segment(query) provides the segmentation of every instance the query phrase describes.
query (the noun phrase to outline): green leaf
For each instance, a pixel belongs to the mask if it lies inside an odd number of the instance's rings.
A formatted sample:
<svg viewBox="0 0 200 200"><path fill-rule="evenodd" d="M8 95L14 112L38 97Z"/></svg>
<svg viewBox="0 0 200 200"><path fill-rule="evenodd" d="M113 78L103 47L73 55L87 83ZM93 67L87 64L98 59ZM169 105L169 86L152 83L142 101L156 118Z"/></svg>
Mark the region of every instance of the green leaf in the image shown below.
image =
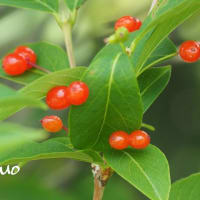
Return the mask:
<svg viewBox="0 0 200 200"><path fill-rule="evenodd" d="M176 27L182 23L191 16L200 10L200 4L199 0L189 0L191 1L184 0L180 0L175 2L171 0L170 2L170 0L164 5L165 6L160 8L159 14L155 17L150 16L146 21L143 28L142 28L140 33L139 33L135 39L135 43L136 49L139 44L140 43L144 43L143 48L143 50L136 65L135 64L136 72L137 74L141 72L143 69L145 63L149 58L152 53L155 49ZM147 36L148 34L148 39L146 38ZM144 41L145 38L145 43ZM134 57L134 52L133 55Z"/></svg>
<svg viewBox="0 0 200 200"><path fill-rule="evenodd" d="M33 140L39 139L43 139L46 137L46 133L42 130L40 130L24 127L20 125L6 122L2 123L1 121L0 126L0 152L3 156L6 152L9 152L15 149L17 146L28 143Z"/></svg>
<svg viewBox="0 0 200 200"><path fill-rule="evenodd" d="M37 65L47 69L52 72L58 71L64 69L69 68L69 64L67 56L65 51L61 48L59 46L53 45L49 43L43 42L38 42L40 43L29 44L25 44L28 46L32 49L33 49L37 56ZM26 72L22 75L13 77L13 76L6 75L1 66L0 69L0 77L2 78L25 85L47 74L37 69L32 69Z"/></svg>
<svg viewBox="0 0 200 200"><path fill-rule="evenodd" d="M138 82L140 89L141 94L144 108L144 112L146 111L157 98L167 85L169 81L171 73L171 67L169 66L164 66L166 67L161 67L151 68L147 70L138 77Z"/></svg>
<svg viewBox="0 0 200 200"><path fill-rule="evenodd" d="M138 76L142 73L147 69L157 64L169 59L173 57L177 54L177 50L176 47L172 41L168 38L166 38L160 43L158 47L156 47L154 51L151 52L148 59L145 59L146 61L143 68L137 75ZM149 38L150 34L147 34L143 39L143 40L138 43L134 51L134 54L131 55L131 60L133 64L133 66L136 66L144 50L144 47ZM135 36L136 38L138 34L137 32L134 34L132 34L128 42L127 41L127 46L130 45L131 41L134 40Z"/></svg>
<svg viewBox="0 0 200 200"><path fill-rule="evenodd" d="M155 49L148 59L144 66L143 70L141 71L139 75L144 72L144 71L157 64L163 61L173 57L176 55L177 55L177 49L173 42L169 39L167 38L161 42L159 46Z"/></svg>
<svg viewBox="0 0 200 200"><path fill-rule="evenodd" d="M34 81L26 86L20 90L19 91L20 94L23 94L32 97L36 99L40 99L46 96L47 92L52 88L59 85L68 85L72 82L78 80L80 80L80 78L82 75L87 69L86 67L78 67L71 69L67 69L55 72L42 77Z"/></svg>
<svg viewBox="0 0 200 200"><path fill-rule="evenodd" d="M37 101L41 99L46 96L47 92L53 87L59 85L68 85L72 82L78 80L80 80L80 78L87 68L85 67L78 67L71 69L67 69L51 73L52 74L45 75L29 84L20 90L19 90L17 94L19 95L23 95L27 96L33 101L39 102ZM16 105L12 107L11 106L8 110L7 108L6 111L3 116L3 120L24 108L25 105ZM12 103L14 102L13 98L12 100L11 98Z"/></svg>
<svg viewBox="0 0 200 200"><path fill-rule="evenodd" d="M0 5L7 6L9 6L21 8L27 8L37 10L53 13L59 12L58 11L58 0L0 0Z"/></svg>
<svg viewBox="0 0 200 200"><path fill-rule="evenodd" d="M39 100L20 94L19 94L14 90L4 85L1 85L0 83L0 92L1 90L0 99L0 120L6 119L9 115L9 111L12 110L19 109L17 108L26 106L39 108L43 109L47 109L47 107L45 103Z"/></svg>
<svg viewBox="0 0 200 200"><path fill-rule="evenodd" d="M118 53L119 49L119 45L113 45L112 52L108 46L107 51L100 52L91 64L86 72L81 79L84 82L88 85L90 92L87 102L80 106L72 106L70 110L68 123L70 135L72 143L76 148L81 149L91 148L96 150L105 151L110 148L108 141L109 135L116 130L123 130L128 132L140 128L143 114L143 111L140 93L135 75L134 70L127 56L121 53ZM114 51L117 54L113 54Z"/></svg>
<svg viewBox="0 0 200 200"><path fill-rule="evenodd" d="M104 155L107 162L110 167L123 178L147 196L150 200L167 200L169 195L170 189L170 176L168 163L166 158L162 152L159 149L152 145L143 150L127 149L123 151L112 150L104 153Z"/></svg>
<svg viewBox="0 0 200 200"><path fill-rule="evenodd" d="M200 173L196 173L186 178L179 180L172 184L171 193L170 191L170 196L169 200L179 200L177 199L184 200L195 200L199 199L200 195L199 184L200 186Z"/></svg>
<svg viewBox="0 0 200 200"><path fill-rule="evenodd" d="M86 162L100 164L100 165L104 165L103 161L100 155L97 153L93 151L89 150L81 151L83 150L74 150L71 145L68 138L67 137L64 137L60 138L53 138L41 143L34 142L30 142L26 144L18 146L12 151L6 152L2 154L0 154L0 164L2 165L15 164L21 162L25 162L33 160L45 159L56 158L69 158L78 160Z"/></svg>
<svg viewBox="0 0 200 200"><path fill-rule="evenodd" d="M82 4L86 2L86 0L65 0L66 3L69 9L73 11L74 9L78 9Z"/></svg>
<svg viewBox="0 0 200 200"><path fill-rule="evenodd" d="M41 184L41 178L40 176L36 176L35 169L33 169L34 171L34 176L17 176L9 178L8 176L3 180L2 180L0 184L0 188L1 198L5 200L13 200L13 198L16 200L34 200L38 199L59 200L66 200L66 195L65 195L60 191L56 188L49 187L45 184ZM21 170L21 174L22 174L24 170L22 168ZM69 200L68 195L67 196L67 200ZM66 176L67 174L69 172L66 172ZM6 168L7 167L3 168L6 169ZM51 175L51 173L48 174Z"/></svg>

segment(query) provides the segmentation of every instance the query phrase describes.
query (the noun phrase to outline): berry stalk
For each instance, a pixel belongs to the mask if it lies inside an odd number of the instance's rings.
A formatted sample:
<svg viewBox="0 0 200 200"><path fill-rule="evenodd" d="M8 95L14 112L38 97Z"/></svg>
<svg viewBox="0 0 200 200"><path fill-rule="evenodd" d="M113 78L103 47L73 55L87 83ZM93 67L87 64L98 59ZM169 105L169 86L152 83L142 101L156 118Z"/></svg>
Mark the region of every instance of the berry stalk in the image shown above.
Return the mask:
<svg viewBox="0 0 200 200"><path fill-rule="evenodd" d="M42 67L38 65L37 65L34 63L27 61L27 63L33 67L46 73L51 73L51 71L49 71L49 70Z"/></svg>
<svg viewBox="0 0 200 200"><path fill-rule="evenodd" d="M68 134L68 128L64 126L62 128L65 132L66 130L66 134Z"/></svg>
<svg viewBox="0 0 200 200"><path fill-rule="evenodd" d="M144 123L142 123L141 126L150 130L151 131L155 131L155 128L151 125Z"/></svg>

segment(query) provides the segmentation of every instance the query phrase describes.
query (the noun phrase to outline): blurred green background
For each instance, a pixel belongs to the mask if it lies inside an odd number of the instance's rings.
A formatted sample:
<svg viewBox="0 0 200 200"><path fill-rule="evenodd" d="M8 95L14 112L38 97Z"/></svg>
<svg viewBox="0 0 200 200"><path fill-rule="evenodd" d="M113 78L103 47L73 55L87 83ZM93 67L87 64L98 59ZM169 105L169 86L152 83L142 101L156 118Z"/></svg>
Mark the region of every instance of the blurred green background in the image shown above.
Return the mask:
<svg viewBox="0 0 200 200"><path fill-rule="evenodd" d="M183 63L178 57L166 63L171 63L173 67L171 80L167 88L145 115L144 122L152 124L156 127L156 131L151 133L152 143L158 146L166 155L169 161L171 172L171 176L173 181L192 173L200 171L199 147L200 139L200 62L192 64ZM46 200L81 200L92 199L93 182L92 175L89 164L71 160L62 159L58 160L51 160L35 161L27 164L17 176L0 176L0 200L35 200L39 199ZM90 62L92 58L101 48L104 44L103 39L113 32L113 25L115 20L124 15L130 15L135 16L143 20L147 14L151 1L149 0L88 0L86 4L82 7L79 13L78 20L73 32L74 47L76 58L78 65L87 66ZM2 57L9 50L20 44L41 41L48 41L60 45L64 48L63 36L61 31L52 17L47 14L36 11L4 7L0 7L0 56ZM146 198L138 192L131 186L115 174L109 182L105 191L104 200L145 200ZM185 40L193 39L200 41L200 14L191 18L172 33L170 37L178 46ZM56 113L52 111L45 112L35 109L26 109L7 119L27 126L40 127L39 121L44 115ZM66 111L58 114L66 121L67 115ZM19 88L19 86L3 80L0 81L8 84L15 88Z"/></svg>

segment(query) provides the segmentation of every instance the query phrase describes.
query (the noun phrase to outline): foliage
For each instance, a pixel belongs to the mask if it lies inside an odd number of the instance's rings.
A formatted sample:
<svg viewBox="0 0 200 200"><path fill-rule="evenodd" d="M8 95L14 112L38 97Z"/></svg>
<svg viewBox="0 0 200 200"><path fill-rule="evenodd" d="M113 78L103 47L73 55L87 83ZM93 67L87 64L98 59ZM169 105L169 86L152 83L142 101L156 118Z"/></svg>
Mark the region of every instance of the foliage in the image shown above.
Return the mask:
<svg viewBox="0 0 200 200"><path fill-rule="evenodd" d="M64 51L59 47L48 43L42 42L34 44L28 44L36 53L38 56L37 64L50 70L51 74L46 74L35 69L33 69L21 76L17 77L9 77L0 68L0 77L22 85L22 88L17 91L0 84L1 93L0 96L0 119L3 120L14 114L25 107L36 107L46 109L45 105L41 100L51 88L57 85L68 85L73 81L78 80L82 80L89 86L90 94L88 101L84 104L80 106L71 106L68 119L69 133L69 138L64 137L53 139L49 139L43 142L32 141L32 139L42 139L38 136L46 135L39 130L30 130L13 124L9 124L2 122L0 126L2 141L0 152L0 164L12 164L34 160L53 158L70 158L98 164L104 167L110 167L123 178L143 193L149 198L153 200L167 200L170 192L170 200L177 199L177 196L182 199L190 195L189 190L194 184L198 184L200 179L198 174L177 182L172 185L171 194L170 191L171 183L168 163L163 153L157 148L152 145L146 149L141 151L128 149L124 151L115 151L111 149L108 143L109 136L113 131L122 130L129 132L141 128L143 115L157 98L167 85L170 78L171 70L170 66L155 67L155 65L176 55L176 50L175 46L171 40L166 37L179 25L191 16L200 11L200 4L199 0L164 0L157 5L146 19L140 31L130 34L129 39L124 45L130 47L131 53L130 57L124 52L119 44L110 44L105 46L101 50L93 59L88 68L83 67L69 68L69 63L68 58ZM58 0L31 0L27 1L21 0L16 1L12 0L0 0L0 5L12 6L16 7L33 9L50 13L54 16L60 25L62 26ZM72 12L77 10L85 0L64 0L65 3ZM197 190L191 194L193 199L197 199L199 194ZM106 166L101 156L103 152L106 163ZM23 132L27 132L27 138ZM9 146L13 147L6 151Z"/></svg>

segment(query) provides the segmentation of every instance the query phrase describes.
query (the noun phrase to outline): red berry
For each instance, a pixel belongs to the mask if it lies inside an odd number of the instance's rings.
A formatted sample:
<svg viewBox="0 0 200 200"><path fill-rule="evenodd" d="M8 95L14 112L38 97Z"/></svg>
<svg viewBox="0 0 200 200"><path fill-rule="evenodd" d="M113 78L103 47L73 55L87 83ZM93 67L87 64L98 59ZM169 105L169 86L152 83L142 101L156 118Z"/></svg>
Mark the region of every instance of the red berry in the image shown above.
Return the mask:
<svg viewBox="0 0 200 200"><path fill-rule="evenodd" d="M194 62L198 60L200 56L200 47L198 43L198 42L190 40L191 41L185 41L185 42L181 44L179 51L179 54L182 59L186 62Z"/></svg>
<svg viewBox="0 0 200 200"><path fill-rule="evenodd" d="M127 28L129 32L132 32L137 30L140 29L140 28L142 24L142 23L139 19L131 17L132 16L125 16L123 17L122 17L116 21L115 26L115 30L116 30L121 27L123 27Z"/></svg>
<svg viewBox="0 0 200 200"><path fill-rule="evenodd" d="M20 46L16 48L15 53L23 57L29 62L30 62L34 64L36 63L37 57L34 51L30 48L26 46ZM29 69L33 67L31 66L33 65L29 64L27 65L27 69Z"/></svg>
<svg viewBox="0 0 200 200"><path fill-rule="evenodd" d="M145 132L141 130L137 130L133 132L129 135L129 145L136 149L142 149L147 147L150 143L150 136Z"/></svg>
<svg viewBox="0 0 200 200"><path fill-rule="evenodd" d="M68 98L70 103L73 105L79 105L85 103L89 95L89 89L87 85L83 82L79 81L74 81L76 82L72 82L69 86L67 90L67 98Z"/></svg>
<svg viewBox="0 0 200 200"><path fill-rule="evenodd" d="M51 115L53 116L45 116L41 121L43 127L46 131L51 132L58 132L63 128L63 124L61 119L57 116Z"/></svg>
<svg viewBox="0 0 200 200"><path fill-rule="evenodd" d="M129 144L128 141L129 143L128 138L128 134L125 132L121 131L117 131L117 132L112 133L109 139L109 143L112 148L120 150L127 148Z"/></svg>
<svg viewBox="0 0 200 200"><path fill-rule="evenodd" d="M6 73L9 75L14 76L22 74L26 71L27 67L27 63L25 59L18 55L14 53L10 53L12 54L9 54L3 58L2 65L5 72Z"/></svg>
<svg viewBox="0 0 200 200"><path fill-rule="evenodd" d="M142 23L138 18L134 18L136 21L136 25L135 29L138 30L139 30L142 24Z"/></svg>
<svg viewBox="0 0 200 200"><path fill-rule="evenodd" d="M64 109L68 107L69 105L70 107L70 103L67 97L67 88L69 87L63 86L57 86L53 88L47 93L46 100L47 105L52 109Z"/></svg>

